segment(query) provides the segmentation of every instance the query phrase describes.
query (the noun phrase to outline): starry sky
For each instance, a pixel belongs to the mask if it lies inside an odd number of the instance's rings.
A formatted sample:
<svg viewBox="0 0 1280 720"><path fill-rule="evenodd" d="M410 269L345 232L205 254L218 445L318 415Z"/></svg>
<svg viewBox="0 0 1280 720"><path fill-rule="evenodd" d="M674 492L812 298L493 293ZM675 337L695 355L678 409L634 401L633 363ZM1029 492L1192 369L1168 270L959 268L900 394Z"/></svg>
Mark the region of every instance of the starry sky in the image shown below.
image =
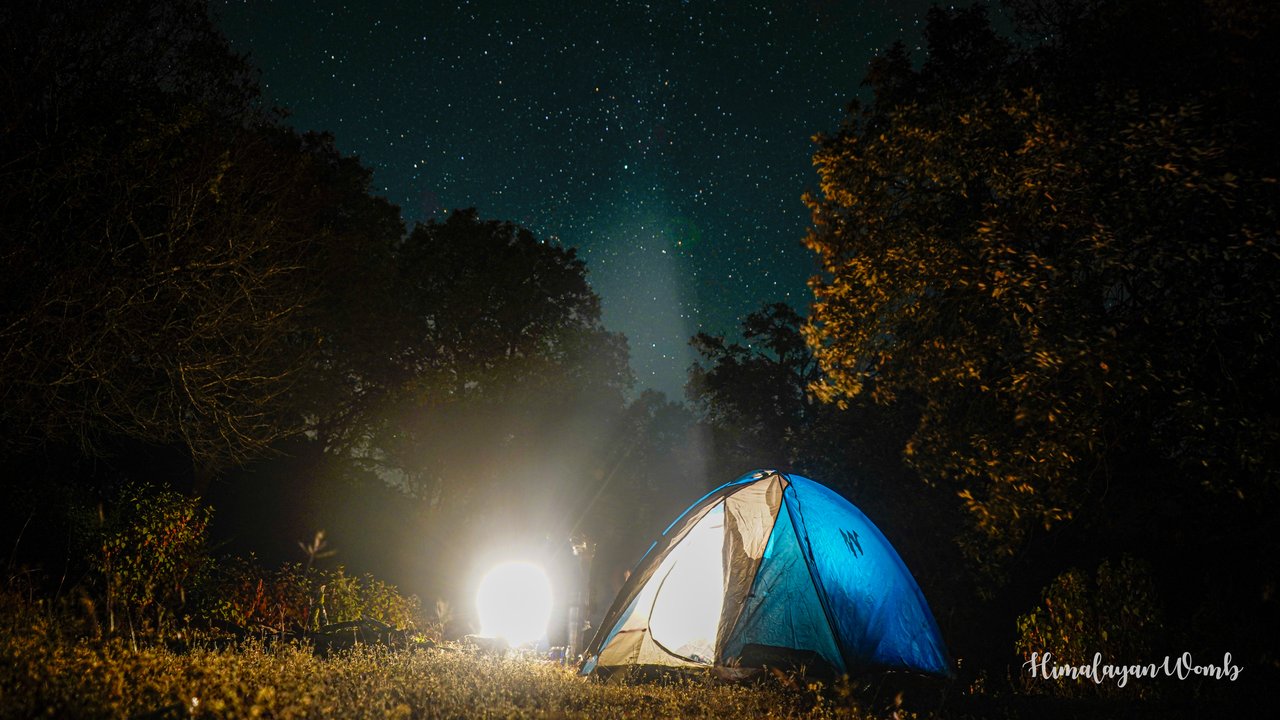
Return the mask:
<svg viewBox="0 0 1280 720"><path fill-rule="evenodd" d="M693 355L687 340L697 331L734 335L743 316L769 302L785 301L803 312L811 298L805 282L816 266L801 244L809 219L799 196L818 182L811 164L812 134L835 129L849 100L857 96L869 59L899 38L915 49L930 0L688 0L544 2L464 1L216 0L211 4L233 46L259 68L266 101L288 109L296 129L333 131L339 147L373 169L375 189L400 207L408 223L443 217L451 208L478 207L481 217L517 221L545 239L578 248L602 301L605 325L628 336L638 389L654 388L680 400Z"/></svg>

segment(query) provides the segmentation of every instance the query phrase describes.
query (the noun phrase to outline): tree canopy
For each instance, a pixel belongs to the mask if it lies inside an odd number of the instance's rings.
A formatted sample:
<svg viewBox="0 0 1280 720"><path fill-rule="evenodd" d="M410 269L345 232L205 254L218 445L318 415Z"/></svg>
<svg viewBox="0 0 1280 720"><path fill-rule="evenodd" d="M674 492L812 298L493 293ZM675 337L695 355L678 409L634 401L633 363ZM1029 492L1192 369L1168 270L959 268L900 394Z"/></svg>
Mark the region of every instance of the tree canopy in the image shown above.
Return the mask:
<svg viewBox="0 0 1280 720"><path fill-rule="evenodd" d="M605 329L585 264L574 249L541 240L528 229L463 210L405 231L397 208L372 193L370 169L339 151L332 135L294 131L282 112L262 107L253 68L229 49L202 0L129 1L107 4L70 0L0 8L0 105L0 416L0 457L23 464L5 483L15 533L37 517L53 537L74 524L66 501L90 488L101 499L127 480L167 478L230 509L223 521L263 543L246 549L269 553L267 533L284 534L289 551L325 517L345 533L333 542L393 556L402 539L421 570L423 537L456 542L468 530L533 535L576 528L626 544L659 521L642 512L614 525L581 519L594 500L610 508L657 484L702 482L689 471L649 479L643 465L682 451L691 419L682 409L651 395L627 403L631 381L625 337ZM375 524L381 542L351 539ZM461 554L436 565L470 560Z"/></svg>
<svg viewBox="0 0 1280 720"><path fill-rule="evenodd" d="M691 367L686 393L713 433L718 463L731 473L776 465L786 458L791 433L795 432L805 418L811 402L807 386L816 379L816 364L800 333L803 320L790 306L774 302L748 315L742 326L743 342L731 342L725 337L699 333L690 342L702 359Z"/></svg>
<svg viewBox="0 0 1280 720"><path fill-rule="evenodd" d="M991 567L1014 555L1034 528L1052 528L1094 506L1113 483L1141 486L1143 493L1224 493L1251 501L1276 491L1277 320L1273 309L1280 283L1276 177L1280 167L1254 144L1269 116L1240 110L1243 67L1233 52L1262 54L1273 24L1243 36L1227 11L1251 4L1180 4L1162 20L1196 34L1199 62L1216 63L1218 82L1192 83L1175 92L1128 64L1146 61L1126 55L1083 88L1068 61L1103 45L1134 17L1110 4L1057 3L1080 11L1051 28L1050 42L1019 52L992 32L981 9L931 11L926 61L916 70L899 47L876 62L868 79L876 100L865 108L854 105L837 133L817 137L820 192L806 196L814 221L806 242L820 260L822 273L812 281L816 304L805 332L824 374L814 388L820 398L841 404L867 393L880 403L914 402L920 419L902 451L922 476L953 488L969 510L971 555ZM1031 16L1050 4L1015 3Z"/></svg>
<svg viewBox="0 0 1280 720"><path fill-rule="evenodd" d="M545 450L548 430L575 417L622 406L622 393L631 383L624 337L603 329L598 298L587 282L585 266L573 249L540 241L531 232L510 223L480 220L473 209L455 212L446 220L417 226L395 253L398 309L403 315L403 345L397 349L397 383L388 385L379 403L349 429L359 435L348 440L350 448L373 464L384 464L405 474L406 488L423 497L449 496L456 500L509 472L524 454Z"/></svg>
<svg viewBox="0 0 1280 720"><path fill-rule="evenodd" d="M338 330L314 310L355 257L366 263L391 249L401 232L397 209L369 195L369 173L352 159L340 156L326 136L299 136L256 105L257 89L248 68L213 27L203 2L70 3L17 5L0 12L5 67L23 70L2 76L4 140L0 140L0 213L4 243L0 253L0 344L0 393L8 449L44 444L72 444L91 449L113 435L149 443L185 445L199 463L223 464L261 453L271 442L304 429L307 415L320 412L303 379Z"/></svg>

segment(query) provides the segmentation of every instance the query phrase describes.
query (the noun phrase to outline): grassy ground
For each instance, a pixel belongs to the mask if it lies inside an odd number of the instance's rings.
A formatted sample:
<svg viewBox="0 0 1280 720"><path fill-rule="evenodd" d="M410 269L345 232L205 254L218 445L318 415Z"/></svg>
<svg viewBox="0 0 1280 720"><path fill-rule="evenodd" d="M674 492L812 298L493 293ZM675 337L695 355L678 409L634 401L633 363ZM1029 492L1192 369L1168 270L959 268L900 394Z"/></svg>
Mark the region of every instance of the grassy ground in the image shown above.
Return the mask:
<svg viewBox="0 0 1280 720"><path fill-rule="evenodd" d="M286 643L266 648L260 642L219 649L197 647L179 652L160 647L131 648L125 641L61 641L34 633L14 633L0 627L0 718L120 718L162 720L190 718L810 718L815 720L925 717L893 706L895 692L855 690L844 684L785 687L774 679L750 686L687 680L662 684L607 684L578 678L570 669L536 660L494 656L454 647L399 649L366 645L321 658L310 649ZM952 693L944 704L935 692L929 706L951 720L983 718L1054 720L1080 717L1153 720L1157 718L1274 717L1271 713L1208 702L1068 700L1007 694L993 696Z"/></svg>
<svg viewBox="0 0 1280 720"><path fill-rule="evenodd" d="M655 718L660 717L729 718L814 718L865 717L839 688L784 689L775 684L751 687L685 681L664 685L613 685L583 680L566 668L525 659L497 658L457 649L394 650L366 646L322 659L306 649L290 646L191 650L179 653L162 648L132 649L124 643L49 643L43 638L0 637L0 717L118 718L253 717L292 718Z"/></svg>

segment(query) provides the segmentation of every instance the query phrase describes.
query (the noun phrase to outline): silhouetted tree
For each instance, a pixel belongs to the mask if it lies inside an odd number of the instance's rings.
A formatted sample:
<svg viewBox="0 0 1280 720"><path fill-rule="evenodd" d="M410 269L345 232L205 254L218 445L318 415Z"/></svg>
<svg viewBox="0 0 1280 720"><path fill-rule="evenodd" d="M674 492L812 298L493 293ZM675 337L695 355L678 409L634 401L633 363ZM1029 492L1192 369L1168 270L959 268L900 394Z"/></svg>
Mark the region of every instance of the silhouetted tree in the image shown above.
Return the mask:
<svg viewBox="0 0 1280 720"><path fill-rule="evenodd" d="M630 380L624 337L605 330L601 324L599 300L586 281L585 267L573 249L542 242L527 230L508 223L480 220L473 209L453 213L446 221L417 226L396 253L399 300L407 322L404 344L395 349L401 381L353 425L345 446L368 465L390 470L406 490L433 503L448 502L455 512L514 501L510 494L496 499L491 493L522 484L516 477L539 476L553 449L575 435L586 449L597 430L589 419L617 413Z"/></svg>
<svg viewBox="0 0 1280 720"><path fill-rule="evenodd" d="M251 73L210 22L204 2L159 2L22 4L0 11L3 63L0 156L0 297L0 388L5 450L14 451L40 444L73 444L92 452L111 437L185 446L199 465L213 467L260 453L273 441L300 431L328 412L303 391L302 377L323 362L321 349L338 335L327 317L312 311L351 258L376 257L400 237L396 209L368 195L368 172L338 154L324 136L300 137L258 109Z"/></svg>
<svg viewBox="0 0 1280 720"><path fill-rule="evenodd" d="M748 315L742 326L743 342L729 342L725 337L699 333L690 342L702 359L690 368L686 394L711 430L718 466L729 472L743 472L761 467L779 467L788 460L787 437L803 420L810 404L807 385L815 380L817 367L800 334L802 319L787 305L776 302Z"/></svg>

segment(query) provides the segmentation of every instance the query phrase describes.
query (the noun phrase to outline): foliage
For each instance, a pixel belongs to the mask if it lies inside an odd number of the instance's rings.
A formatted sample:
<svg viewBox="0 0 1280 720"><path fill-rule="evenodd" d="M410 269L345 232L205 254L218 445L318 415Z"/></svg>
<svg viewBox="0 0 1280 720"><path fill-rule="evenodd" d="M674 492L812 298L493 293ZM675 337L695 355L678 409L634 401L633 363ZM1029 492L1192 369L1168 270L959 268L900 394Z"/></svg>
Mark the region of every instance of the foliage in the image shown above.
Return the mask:
<svg viewBox="0 0 1280 720"><path fill-rule="evenodd" d="M106 4L87 2L25 4L0 11L4 67L15 68L0 79L5 132L0 143L0 230L5 238L0 250L0 341L8 349L0 360L4 451L65 443L100 452L112 437L186 446L200 465L216 465L263 452L268 443L304 429L307 415L327 414L316 399L344 397L332 382L326 395L307 393L299 378L323 361L322 348L340 335L341 326L311 312L350 257L377 258L401 234L396 209L368 195L368 171L337 153L325 136L299 136L256 107L257 89L243 60L231 53L200 0L134 1Z"/></svg>
<svg viewBox="0 0 1280 720"><path fill-rule="evenodd" d="M355 577L346 574L342 567L329 571L294 563L285 563L273 570L264 570L255 559L231 557L219 562L202 595L201 610L209 618L244 627L264 627L279 631L299 629L315 631L328 624L355 621L367 617L398 628L423 627L418 599L414 596L404 596L393 586L371 576Z"/></svg>
<svg viewBox="0 0 1280 720"><path fill-rule="evenodd" d="M912 403L920 417L902 452L920 475L944 482L960 496L971 520L965 549L985 571L998 571L1037 528L1050 529L1081 511L1125 468L1128 482L1158 485L1171 475L1187 485L1248 497L1273 492L1279 435L1273 422L1276 315L1267 311L1280 288L1276 168L1259 168L1246 131L1225 121L1203 97L1157 103L1138 89L1100 90L1085 106L1070 105L1052 73L1017 56L991 32L979 10L931 13L929 61L917 72L903 58L886 57L872 78L878 101L864 112L855 106L837 134L817 138L821 194L806 196L815 223L805 242L820 258L823 274L812 282L816 300L805 333L824 374L813 389L822 400L844 405L865 393L879 403ZM970 92L960 93L949 79L978 66L991 68Z"/></svg>
<svg viewBox="0 0 1280 720"><path fill-rule="evenodd" d="M726 337L699 333L690 342L700 356L700 362L691 366L686 393L712 430L719 466L740 468L744 471L758 467L773 467L785 460L788 435L796 430L806 418L811 402L807 386L817 378L816 364L800 333L802 318L789 306L777 302L749 314L742 325L743 342L729 342Z"/></svg>
<svg viewBox="0 0 1280 720"><path fill-rule="evenodd" d="M575 387L614 395L630 385L624 339L603 329L599 299L587 281L585 264L572 249L539 240L528 230L510 223L481 220L474 209L455 211L446 221L417 226L397 252L398 271L405 287L402 300L411 316L411 352L404 358L413 377L410 399L421 401L437 398L445 404L463 400L495 403L525 400L530 395L544 400Z"/></svg>
<svg viewBox="0 0 1280 720"><path fill-rule="evenodd" d="M443 382L456 394L470 392L498 398L524 382L537 380L547 369L593 369L580 380L620 389L629 380L609 352L617 352L618 338L605 333L600 323L600 302L586 280L585 264L573 249L541 241L528 230L509 223L481 220L474 209L454 212L446 221L417 226L398 252L400 269L409 287L408 301L415 320L416 369L430 382ZM607 360L592 366L583 352L590 347Z"/></svg>
<svg viewBox="0 0 1280 720"><path fill-rule="evenodd" d="M111 518L102 531L96 568L104 580L109 633L126 620L141 631L143 619L154 622L154 628L163 632L167 622L181 611L194 582L206 570L209 560L206 548L207 533L213 510L194 500L166 488L154 489L135 484L125 488L112 509ZM116 618L119 611L125 618Z"/></svg>
<svg viewBox="0 0 1280 720"><path fill-rule="evenodd" d="M333 447L392 481L445 522L473 522L483 515L498 519L494 507L524 499L529 503L546 503L546 494L564 490L520 482L516 478L554 479L584 474L581 465L595 461L594 451L623 407L622 393L631 383L624 338L603 328L599 300L587 281L585 265L573 249L541 241L528 230L509 223L481 220L473 209L454 212L446 221L418 225L395 252L397 299L403 313L404 344L394 354L397 368L380 397L333 439Z"/></svg>
<svg viewBox="0 0 1280 720"><path fill-rule="evenodd" d="M1073 568L1056 577L1043 591L1040 605L1018 619L1016 648L1028 662L1034 653L1052 653L1052 663L1078 666L1091 665L1097 652L1107 663L1128 664L1152 662L1156 656L1157 643L1163 629L1163 614L1151 570L1146 563L1126 555L1117 562L1105 560L1098 567L1095 581L1079 569ZM1123 689L1115 683L1082 682L1068 677L1055 680L1032 679L1024 673L1024 690L1034 693L1045 692L1066 697L1113 695L1132 697L1152 697L1159 687L1149 682L1131 684Z"/></svg>
<svg viewBox="0 0 1280 720"><path fill-rule="evenodd" d="M108 635L127 624L131 636L169 633L187 627L174 622L183 616L198 623L213 619L244 627L264 627L280 632L297 629L316 630L326 625L370 618L395 627L429 629L422 621L417 597L402 595L396 587L367 574L359 577L348 575L343 567L327 571L308 564L286 563L266 571L253 556L213 558L207 552L207 536L213 510L199 500L166 489L133 484L126 486L111 505L104 525L97 533L92 562L103 583ZM87 610L93 611L94 593L82 591Z"/></svg>

